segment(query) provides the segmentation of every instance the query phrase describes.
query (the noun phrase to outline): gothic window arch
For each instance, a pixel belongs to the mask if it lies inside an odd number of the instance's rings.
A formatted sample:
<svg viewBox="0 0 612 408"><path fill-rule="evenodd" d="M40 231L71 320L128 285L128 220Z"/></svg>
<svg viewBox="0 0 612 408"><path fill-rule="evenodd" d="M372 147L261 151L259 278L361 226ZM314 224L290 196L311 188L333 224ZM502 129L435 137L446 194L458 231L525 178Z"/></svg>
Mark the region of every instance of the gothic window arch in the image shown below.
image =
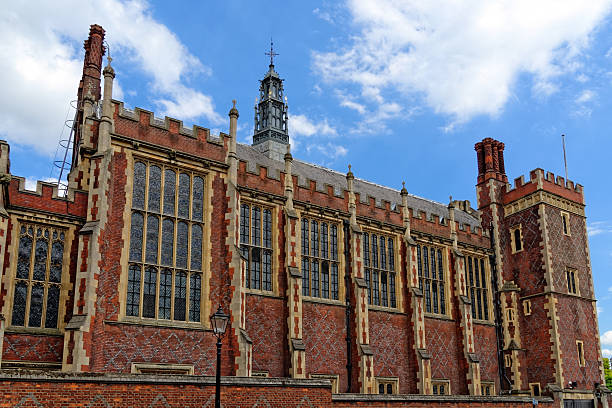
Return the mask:
<svg viewBox="0 0 612 408"><path fill-rule="evenodd" d="M59 327L61 316L60 296L62 291L63 260L65 251L67 247L67 229L52 226L23 222L18 225L18 236L12 310L11 315L11 326L19 327L55 329Z"/></svg>
<svg viewBox="0 0 612 408"><path fill-rule="evenodd" d="M131 220L126 305L126 316L173 321L201 322L201 311L203 276L203 251L205 178L200 174L159 163L142 160L135 160L133 172L133 190L131 208Z"/></svg>
<svg viewBox="0 0 612 408"><path fill-rule="evenodd" d="M246 260L246 269L245 286L250 289L269 291L273 290L273 214L272 208L254 203L242 202L240 210L240 248L242 257Z"/></svg>
<svg viewBox="0 0 612 408"><path fill-rule="evenodd" d="M340 270L339 242L340 236L340 224L324 219L312 217L302 217L301 224L302 291L304 296L334 300L339 300L340 282L339 278Z"/></svg>
<svg viewBox="0 0 612 408"><path fill-rule="evenodd" d="M427 245L419 244L417 247L417 265L419 280L419 287L423 293L426 313L441 315L447 315L448 310L447 306L448 296L447 282L448 276L446 264L443 253L443 249L433 245Z"/></svg>
<svg viewBox="0 0 612 408"><path fill-rule="evenodd" d="M363 242L364 277L368 288L368 300L370 305L394 308L397 308L397 283L398 279L396 273L398 269L396 265L396 255L395 251L397 246L393 236L378 232L364 231L362 238Z"/></svg>

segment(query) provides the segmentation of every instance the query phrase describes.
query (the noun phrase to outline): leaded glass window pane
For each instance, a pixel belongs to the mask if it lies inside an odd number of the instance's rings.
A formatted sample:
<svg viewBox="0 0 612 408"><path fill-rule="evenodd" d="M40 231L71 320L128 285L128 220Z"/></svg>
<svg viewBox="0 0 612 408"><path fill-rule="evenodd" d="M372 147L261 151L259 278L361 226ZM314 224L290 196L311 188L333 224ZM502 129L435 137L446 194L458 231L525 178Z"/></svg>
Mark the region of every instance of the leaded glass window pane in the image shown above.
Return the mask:
<svg viewBox="0 0 612 408"><path fill-rule="evenodd" d="M159 231L159 218L156 216L149 215L147 219L147 229L146 254L145 258L147 263L152 263L157 264L158 251Z"/></svg>
<svg viewBox="0 0 612 408"><path fill-rule="evenodd" d="M311 265L312 285L312 296L317 297L319 296L319 264L317 260L313 261Z"/></svg>
<svg viewBox="0 0 612 408"><path fill-rule="evenodd" d="M49 282L60 283L61 281L62 264L64 249L63 240L54 240L51 249L51 257L49 277Z"/></svg>
<svg viewBox="0 0 612 408"><path fill-rule="evenodd" d="M129 316L138 316L140 312L139 308L140 302L140 295L141 273L141 267L137 265L130 265L128 273L128 287L126 307L126 314Z"/></svg>
<svg viewBox="0 0 612 408"><path fill-rule="evenodd" d="M26 301L27 297L27 292L28 288L26 283L22 281L18 281L15 286L15 290L13 306L12 319L11 324L14 326L25 326Z"/></svg>
<svg viewBox="0 0 612 408"><path fill-rule="evenodd" d="M180 272L176 272L175 279L175 285L174 289L175 293L174 298L174 320L178 320L183 321L186 319L186 307L187 285L187 273L178 271Z"/></svg>
<svg viewBox="0 0 612 408"><path fill-rule="evenodd" d="M263 290L272 291L271 272L271 260L272 250L263 250Z"/></svg>
<svg viewBox="0 0 612 408"><path fill-rule="evenodd" d="M338 291L338 264L336 263L331 263L331 285L332 299L337 300L338 300L339 296Z"/></svg>
<svg viewBox="0 0 612 408"><path fill-rule="evenodd" d="M132 207L138 209L144 209L145 198L146 178L146 165L141 162L135 162L134 167L133 193L132 196Z"/></svg>
<svg viewBox="0 0 612 408"><path fill-rule="evenodd" d="M368 300L371 305L386 307L396 307L395 278L392 272L394 268L393 238L380 234L380 235L363 232L363 251L365 279L368 287Z"/></svg>
<svg viewBox="0 0 612 408"><path fill-rule="evenodd" d="M327 258L329 257L328 252L328 227L327 223L322 222L324 223L321 223L321 257L323 258Z"/></svg>
<svg viewBox="0 0 612 408"><path fill-rule="evenodd" d="M263 212L263 246L267 248L271 248L271 243L272 237L271 230L272 228L271 223L272 225L271 218L271 211L268 209L264 209Z"/></svg>
<svg viewBox="0 0 612 408"><path fill-rule="evenodd" d="M193 192L192 215L192 219L195 221L203 221L203 213L204 191L204 183L202 178L196 175L193 179Z"/></svg>
<svg viewBox="0 0 612 408"><path fill-rule="evenodd" d="M143 233L143 229L144 219L143 215L139 212L133 212L132 214L130 236L130 260L133 261L140 262L142 259Z"/></svg>
<svg viewBox="0 0 612 408"><path fill-rule="evenodd" d="M143 317L155 318L156 289L157 283L157 269L153 267L147 267L145 271L143 293Z"/></svg>
<svg viewBox="0 0 612 408"><path fill-rule="evenodd" d="M331 259L335 261L338 260L338 256L337 227L336 225L332 225L330 229L331 249L330 248L331 254Z"/></svg>
<svg viewBox="0 0 612 408"><path fill-rule="evenodd" d="M197 224L192 224L192 230L191 253L191 269L193 270L200 271L202 268L202 227Z"/></svg>
<svg viewBox="0 0 612 408"><path fill-rule="evenodd" d="M57 328L59 307L60 287L57 285L49 285L48 290L46 308L45 328Z"/></svg>
<svg viewBox="0 0 612 408"><path fill-rule="evenodd" d="M191 275L189 297L190 295L189 316L189 320L197 322L200 321L200 314L201 292L201 275L197 273L192 273Z"/></svg>
<svg viewBox="0 0 612 408"><path fill-rule="evenodd" d="M308 258L304 257L302 259L302 272L303 286L302 284L303 290L303 295L308 296L310 295L310 264Z"/></svg>
<svg viewBox="0 0 612 408"><path fill-rule="evenodd" d="M172 266L173 264L174 236L174 221L168 218L164 218L163 223L162 233L161 256L161 265Z"/></svg>
<svg viewBox="0 0 612 408"><path fill-rule="evenodd" d="M43 307L44 291L44 285L37 283L32 285L31 289L30 300L30 309L29 320L28 327L40 327L42 318Z"/></svg>
<svg viewBox="0 0 612 408"><path fill-rule="evenodd" d="M162 269L160 274L159 289L159 310L158 319L170 319L171 307L172 278L172 271L168 269Z"/></svg>
<svg viewBox="0 0 612 408"><path fill-rule="evenodd" d="M149 167L149 174L148 197L148 210L154 212L158 213L160 209L161 187L161 168L154 165Z"/></svg>
<svg viewBox="0 0 612 408"><path fill-rule="evenodd" d="M178 208L178 216L181 218L189 218L190 196L191 179L190 175L184 173L180 173L179 180L179 185Z"/></svg>
<svg viewBox="0 0 612 408"><path fill-rule="evenodd" d="M329 262L324 260L321 264L321 297L325 298L329 298Z"/></svg>
<svg viewBox="0 0 612 408"><path fill-rule="evenodd" d="M164 184L163 195L164 199L163 208L163 213L167 215L174 215L175 211L176 180L176 173L170 169L166 169L164 172Z"/></svg>
<svg viewBox="0 0 612 408"><path fill-rule="evenodd" d="M22 236L20 237L20 241L18 253L17 278L25 279L29 278L31 258L32 252L32 243L33 241L31 236L26 234L25 229L26 228L22 228Z"/></svg>
<svg viewBox="0 0 612 408"><path fill-rule="evenodd" d="M33 279L40 281L45 281L46 275L47 263L48 247L48 243L47 239L42 236L42 230L40 227L37 232L36 242L35 247L35 254L33 274Z"/></svg>
<svg viewBox="0 0 612 408"><path fill-rule="evenodd" d="M489 320L488 311L488 283L487 283L484 259L471 256L467 256L467 280L471 302L472 316L474 319L485 320Z"/></svg>
<svg viewBox="0 0 612 408"><path fill-rule="evenodd" d="M177 234L176 257L176 268L187 268L188 249L189 235L189 228L188 223L183 221L179 221L177 225Z"/></svg>

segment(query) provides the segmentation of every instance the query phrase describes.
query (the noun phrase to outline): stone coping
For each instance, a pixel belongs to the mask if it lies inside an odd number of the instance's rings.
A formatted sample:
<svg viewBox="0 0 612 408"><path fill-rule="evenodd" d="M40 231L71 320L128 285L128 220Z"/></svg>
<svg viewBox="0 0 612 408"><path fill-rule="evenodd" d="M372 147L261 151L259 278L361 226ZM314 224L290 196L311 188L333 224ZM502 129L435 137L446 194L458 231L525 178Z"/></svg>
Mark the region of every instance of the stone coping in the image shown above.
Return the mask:
<svg viewBox="0 0 612 408"><path fill-rule="evenodd" d="M0 369L0 382L66 382L114 384L166 384L215 386L215 376L187 375L138 374L112 373L80 373L50 372L43 372L36 370L22 370ZM326 379L301 379L266 377L246 377L225 376L221 378L221 386L260 387L318 388L331 388L331 382Z"/></svg>
<svg viewBox="0 0 612 408"><path fill-rule="evenodd" d="M532 403L533 397L509 396L481 396L459 395L424 395L410 394L398 395L356 394L332 394L332 400L339 402L387 402L391 401L404 402L446 402L503 403ZM538 397L537 400L543 403L553 402L553 399L546 397Z"/></svg>

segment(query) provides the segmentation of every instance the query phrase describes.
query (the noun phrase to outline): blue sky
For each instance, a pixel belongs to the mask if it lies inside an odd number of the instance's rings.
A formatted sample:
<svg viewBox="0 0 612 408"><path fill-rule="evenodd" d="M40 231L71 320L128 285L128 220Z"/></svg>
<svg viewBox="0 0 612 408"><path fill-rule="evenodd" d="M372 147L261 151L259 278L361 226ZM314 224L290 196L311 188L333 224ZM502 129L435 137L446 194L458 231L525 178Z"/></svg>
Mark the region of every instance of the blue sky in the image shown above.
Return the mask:
<svg viewBox="0 0 612 408"><path fill-rule="evenodd" d="M227 113L234 98L240 112L238 140L249 143L252 132L253 106L260 80L267 70L270 37L274 38L277 70L285 81L285 92L289 99L290 129L294 157L345 172L350 162L356 176L399 189L403 180L411 193L446 203L449 195L475 203L476 162L473 143L490 136L506 143L506 170L510 181L536 167L564 175L560 134L566 134L569 178L585 186L591 255L604 353L612 355L612 215L609 210L612 86L612 0L572 1L403 1L379 0L262 2L229 0L222 2L187 1L161 2L102 0L95 2L67 1L46 2L14 1L0 9L0 116L0 137L10 142L12 173L32 180L54 178L52 163L65 118L71 116L69 101L75 97L82 64L82 43L92 22L105 26L117 76L115 97L136 106L219 131L228 131Z"/></svg>

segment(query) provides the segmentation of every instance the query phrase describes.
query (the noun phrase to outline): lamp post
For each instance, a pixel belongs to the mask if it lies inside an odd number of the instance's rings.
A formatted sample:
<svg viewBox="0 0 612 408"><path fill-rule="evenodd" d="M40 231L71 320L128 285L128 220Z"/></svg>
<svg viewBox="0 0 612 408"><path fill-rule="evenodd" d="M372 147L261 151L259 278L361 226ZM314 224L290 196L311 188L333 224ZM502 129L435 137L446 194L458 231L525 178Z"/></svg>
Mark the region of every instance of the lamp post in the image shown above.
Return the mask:
<svg viewBox="0 0 612 408"><path fill-rule="evenodd" d="M222 343L221 341L226 331L227 324L229 320L229 315L225 314L222 309L220 304L217 310L210 318L211 326L213 330L213 333L217 339L217 356L216 379L215 402L215 408L220 408L220 381L221 359L221 353Z"/></svg>

